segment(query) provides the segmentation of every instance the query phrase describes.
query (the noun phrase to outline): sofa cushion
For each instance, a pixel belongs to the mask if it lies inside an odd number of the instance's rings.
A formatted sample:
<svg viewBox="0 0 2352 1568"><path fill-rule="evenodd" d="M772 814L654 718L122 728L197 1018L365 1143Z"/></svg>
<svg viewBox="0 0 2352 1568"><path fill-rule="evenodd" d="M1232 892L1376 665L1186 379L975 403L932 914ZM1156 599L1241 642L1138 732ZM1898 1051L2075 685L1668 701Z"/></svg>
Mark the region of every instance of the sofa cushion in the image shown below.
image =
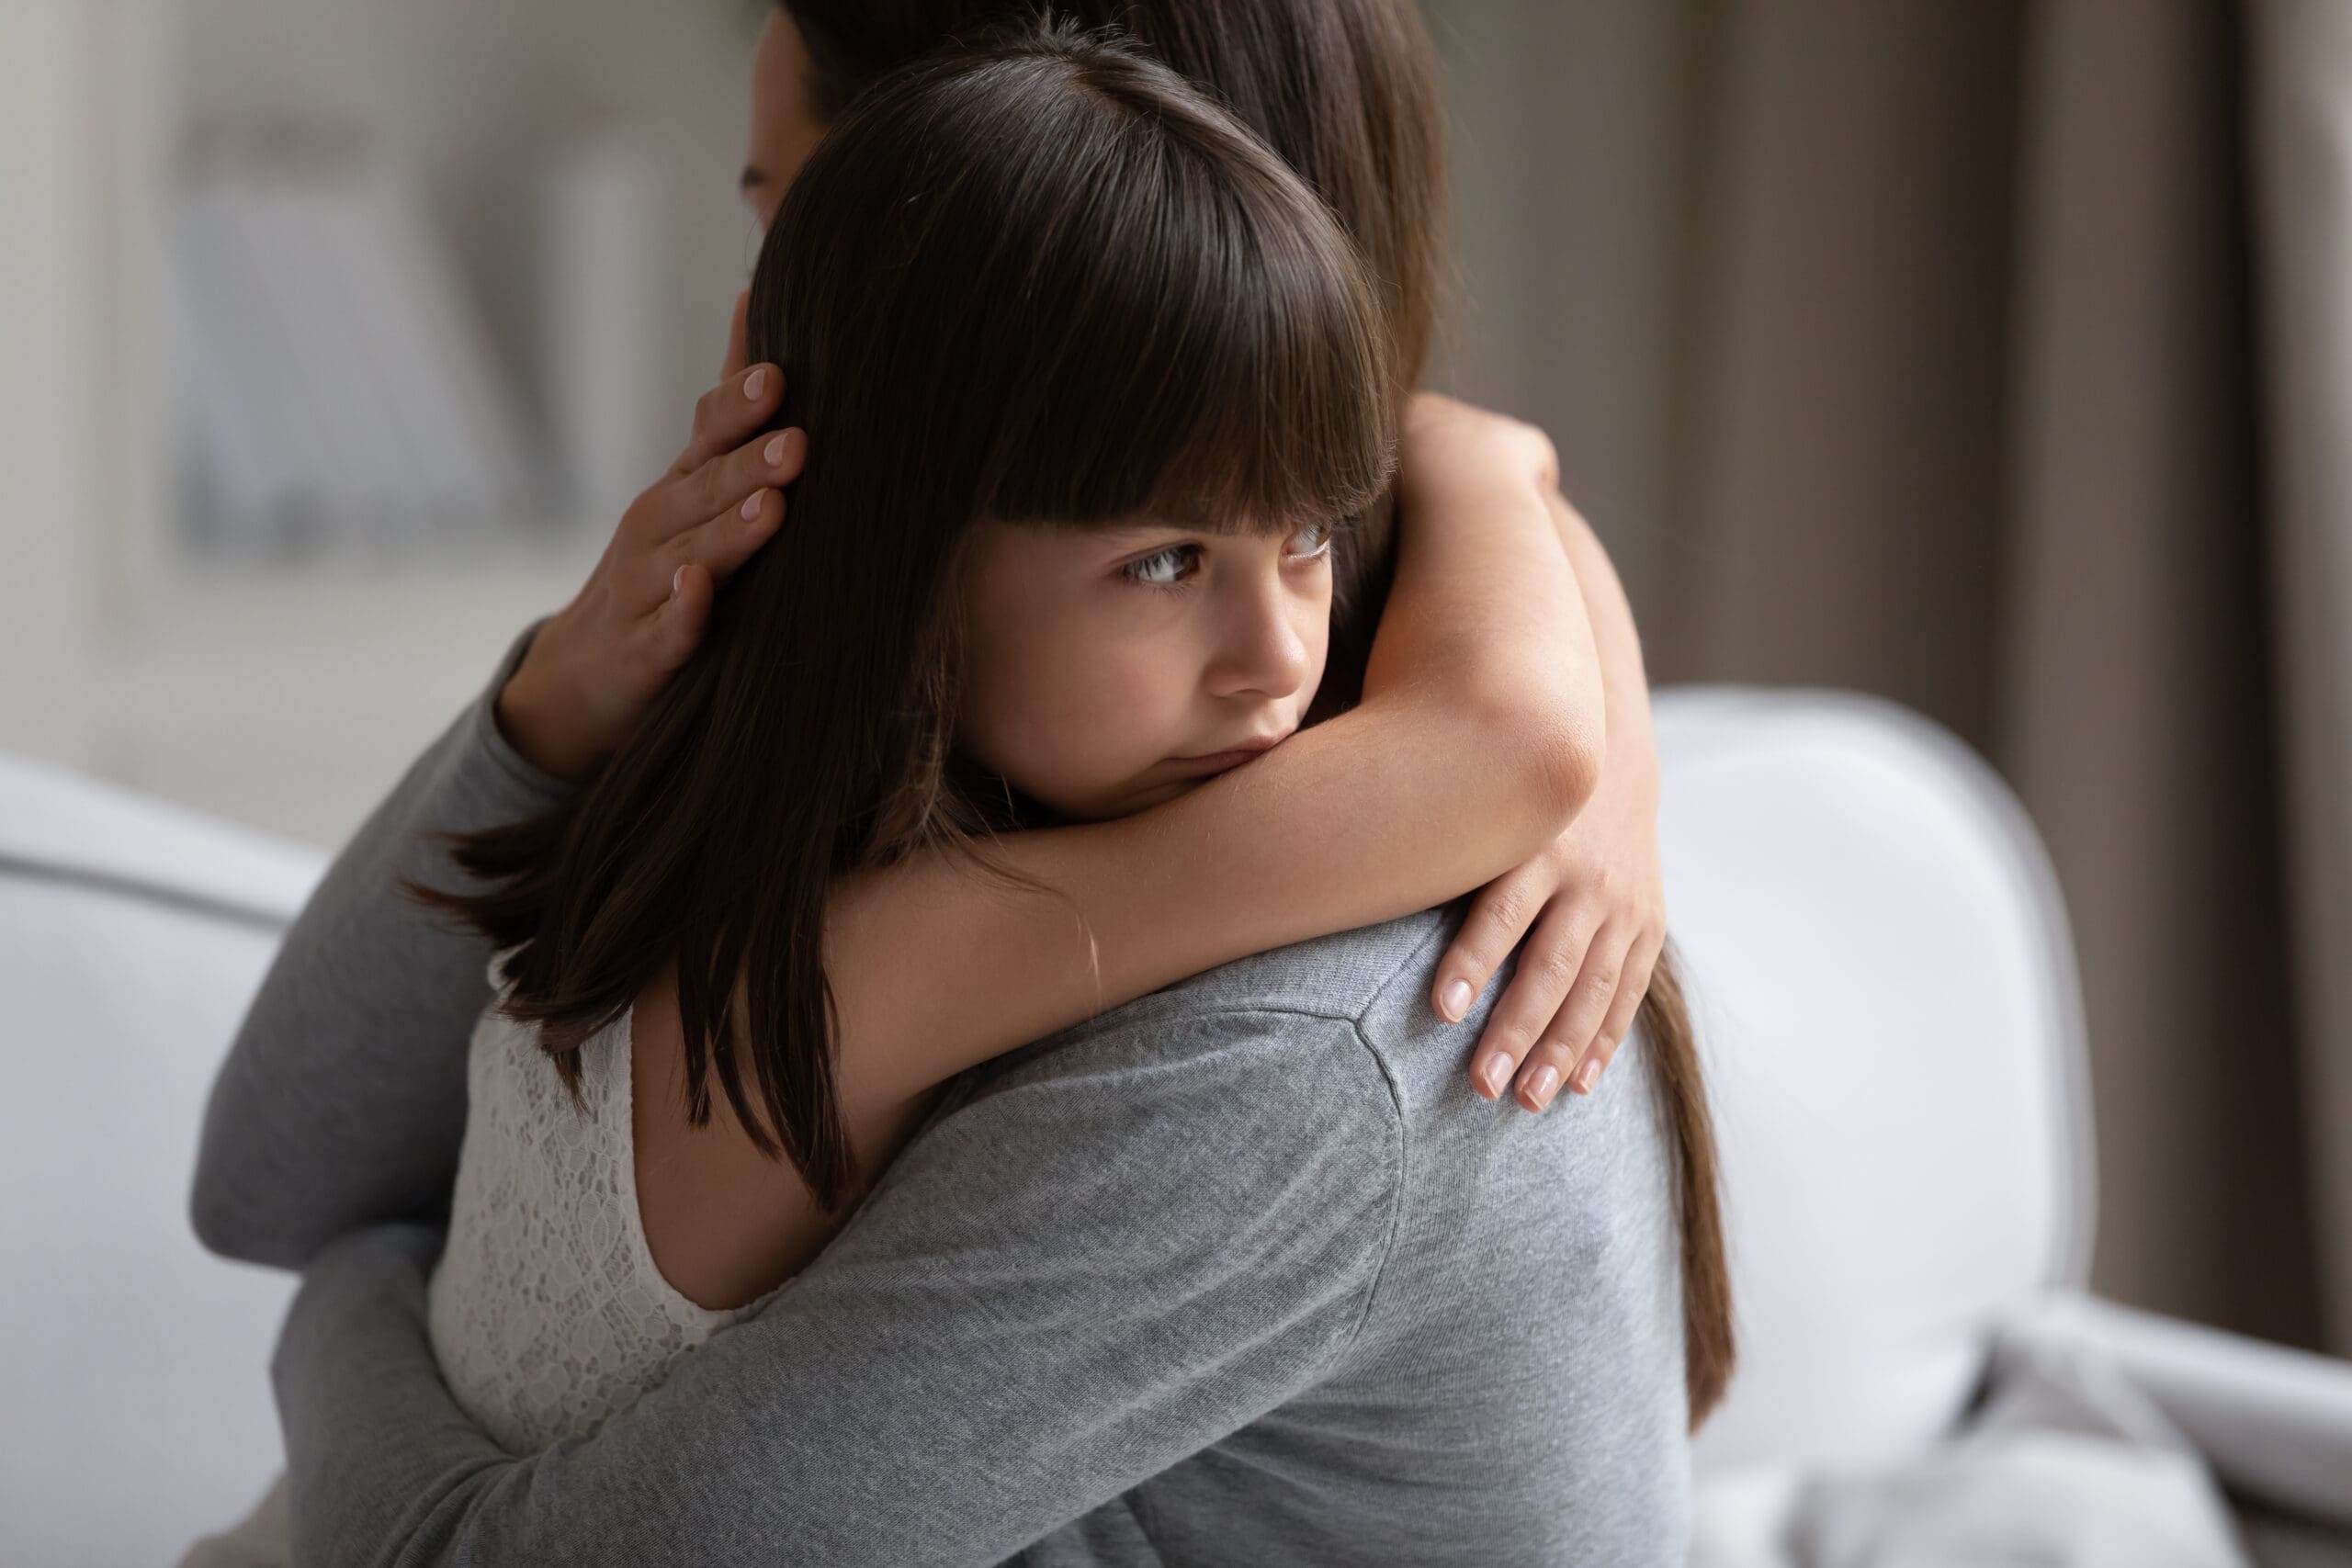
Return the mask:
<svg viewBox="0 0 2352 1568"><path fill-rule="evenodd" d="M1979 1385L1996 1318L2052 1285L2080 1283L2087 1268L2092 1194L2082 1025L2070 938L2052 875L2020 807L1986 765L1947 732L1896 705L1847 694L1688 687L1659 693L1655 705L1663 776L1661 830L1669 929L1680 953L1719 1125L1742 1359L1728 1399L1701 1437L1701 1462L1866 1463L1914 1457L1951 1427Z"/></svg>

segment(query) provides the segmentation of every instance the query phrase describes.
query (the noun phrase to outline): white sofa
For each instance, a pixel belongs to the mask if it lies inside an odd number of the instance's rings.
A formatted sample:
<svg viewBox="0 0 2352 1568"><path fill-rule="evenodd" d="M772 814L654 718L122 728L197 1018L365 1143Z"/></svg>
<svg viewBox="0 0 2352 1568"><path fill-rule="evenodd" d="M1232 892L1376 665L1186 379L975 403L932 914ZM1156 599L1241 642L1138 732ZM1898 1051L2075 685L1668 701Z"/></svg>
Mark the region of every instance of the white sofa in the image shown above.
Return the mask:
<svg viewBox="0 0 2352 1568"><path fill-rule="evenodd" d="M2016 803L1985 766L1943 731L1891 705L1844 694L1686 687L1657 698L1669 908L1705 1043L1724 1147L1743 1357L1731 1396L1700 1442L1705 1499L1758 1469L1851 1471L1915 1461L1951 1440L2011 1359L2041 1347L2093 1347L2146 1392L2207 1457L2267 1567L2352 1561L2352 1367L2108 1306L2083 1295L2094 1208L2082 1024L2064 914L2039 845ZM265 1367L290 1278L212 1258L192 1238L186 1214L198 1120L214 1069L283 928L321 868L318 856L52 770L0 759L0 986L12 1019L0 1112L0 1564L171 1563L187 1540L242 1514L280 1461Z"/></svg>

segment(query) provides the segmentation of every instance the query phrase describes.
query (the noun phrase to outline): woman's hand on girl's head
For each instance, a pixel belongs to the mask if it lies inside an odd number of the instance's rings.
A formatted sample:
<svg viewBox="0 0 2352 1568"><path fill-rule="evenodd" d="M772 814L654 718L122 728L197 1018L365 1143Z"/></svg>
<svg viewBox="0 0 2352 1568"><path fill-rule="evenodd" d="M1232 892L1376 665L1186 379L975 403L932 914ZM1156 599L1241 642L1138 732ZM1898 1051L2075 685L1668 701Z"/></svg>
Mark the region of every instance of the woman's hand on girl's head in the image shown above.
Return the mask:
<svg viewBox="0 0 2352 1568"><path fill-rule="evenodd" d="M747 294L737 299L720 383L699 400L687 446L669 471L628 507L602 557L576 598L540 626L516 671L496 699L496 717L510 741L526 761L555 777L576 781L594 772L618 746L652 698L701 642L717 587L771 537L785 516L783 489L800 475L807 454L806 434L797 429L765 434L785 391L779 367L744 365Z"/></svg>

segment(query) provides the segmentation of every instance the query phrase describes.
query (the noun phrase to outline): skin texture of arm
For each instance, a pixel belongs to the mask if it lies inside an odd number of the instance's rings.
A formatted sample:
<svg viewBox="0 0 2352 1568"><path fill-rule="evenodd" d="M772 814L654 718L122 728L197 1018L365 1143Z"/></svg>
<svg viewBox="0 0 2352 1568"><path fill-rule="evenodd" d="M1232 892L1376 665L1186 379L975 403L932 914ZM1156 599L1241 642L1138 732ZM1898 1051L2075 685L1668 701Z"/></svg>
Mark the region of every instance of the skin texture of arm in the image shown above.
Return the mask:
<svg viewBox="0 0 2352 1568"><path fill-rule="evenodd" d="M402 1565L691 1562L710 1568L791 1562L847 1568L996 1562L1287 1402L1328 1372L1359 1334L1394 1235L1405 1156L1401 1117L1386 1077L1348 1020L1245 1010L1201 1013L1079 1045L1075 1055L1023 1067L926 1133L888 1173L850 1229L760 1314L678 1358L654 1385L586 1434L518 1459L482 1435L445 1386L425 1326L426 1277L439 1237L420 1226L371 1229L337 1242L307 1274L271 1365L288 1442L295 1562Z"/></svg>
<svg viewBox="0 0 2352 1568"><path fill-rule="evenodd" d="M1163 807L1116 822L1015 836L1001 841L1003 861L1065 896L1007 893L952 864L917 861L842 885L829 907L828 959L845 1037L858 1043L854 1091L873 1104L897 1104L967 1066L1205 968L1319 934L1373 923L1452 898L1520 863L1557 836L1592 790L1601 751L1601 677L1580 591L1527 448L1437 399L1417 403L1434 459L1409 469L1399 497L1408 513L1394 590L1374 647L1363 705ZM442 924L398 893L398 878L455 875L421 830L485 826L539 808L563 786L526 761L500 734L490 706L527 638L486 694L424 756L343 852L288 936L217 1079L206 1116L191 1209L198 1237L222 1256L298 1269L342 1232L379 1222L444 1215L464 1126L465 1055L474 1020L488 1000L486 942Z"/></svg>

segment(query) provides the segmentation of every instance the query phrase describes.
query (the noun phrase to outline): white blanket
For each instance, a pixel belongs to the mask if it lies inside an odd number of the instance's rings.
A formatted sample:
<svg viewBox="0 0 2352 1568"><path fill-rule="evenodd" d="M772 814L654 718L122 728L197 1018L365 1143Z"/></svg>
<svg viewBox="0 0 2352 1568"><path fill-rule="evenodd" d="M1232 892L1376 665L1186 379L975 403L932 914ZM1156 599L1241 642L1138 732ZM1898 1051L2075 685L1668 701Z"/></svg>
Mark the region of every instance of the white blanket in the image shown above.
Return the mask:
<svg viewBox="0 0 2352 1568"><path fill-rule="evenodd" d="M2158 1408L2097 1354L2078 1349L2010 1358L1999 1370L1994 1395L1962 1434L1929 1459L1874 1471L1826 1473L1761 1465L1702 1479L1694 1532L1692 1568L2248 1568L2228 1506L2202 1461Z"/></svg>

